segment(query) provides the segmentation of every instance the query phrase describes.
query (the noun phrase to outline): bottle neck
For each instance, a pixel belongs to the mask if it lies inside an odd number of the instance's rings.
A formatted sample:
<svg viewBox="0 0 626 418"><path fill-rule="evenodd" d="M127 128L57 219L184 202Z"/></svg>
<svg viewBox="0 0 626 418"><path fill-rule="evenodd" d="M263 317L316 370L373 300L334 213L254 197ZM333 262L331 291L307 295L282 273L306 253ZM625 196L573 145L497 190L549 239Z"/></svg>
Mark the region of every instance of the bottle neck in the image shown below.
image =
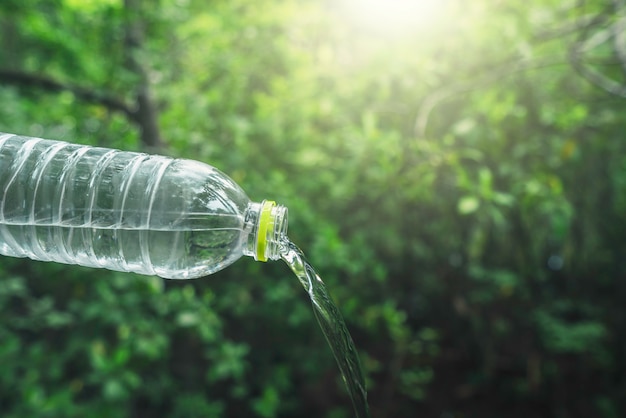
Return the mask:
<svg viewBox="0 0 626 418"><path fill-rule="evenodd" d="M272 201L265 200L260 203L253 202L249 204L245 214L245 230L250 231L246 239L246 243L244 247L244 255L252 256L255 260L259 261L276 260L280 258L282 242L286 238L288 223L288 213L287 208Z"/></svg>

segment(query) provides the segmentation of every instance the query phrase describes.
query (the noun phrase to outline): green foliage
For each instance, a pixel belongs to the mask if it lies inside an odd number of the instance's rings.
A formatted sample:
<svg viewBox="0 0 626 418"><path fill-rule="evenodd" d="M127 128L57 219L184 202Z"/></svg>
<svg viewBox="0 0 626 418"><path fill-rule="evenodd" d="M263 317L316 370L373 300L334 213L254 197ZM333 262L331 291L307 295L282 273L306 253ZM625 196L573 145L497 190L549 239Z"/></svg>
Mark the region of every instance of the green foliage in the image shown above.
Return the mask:
<svg viewBox="0 0 626 418"><path fill-rule="evenodd" d="M572 324L559 319L539 309L535 311L535 317L538 324L539 332L543 342L549 350L558 353L581 353L590 351L603 346L602 342L606 337L607 331L603 323L598 321L584 321Z"/></svg>
<svg viewBox="0 0 626 418"><path fill-rule="evenodd" d="M626 102L613 91L590 84L589 71L622 86L625 63L618 53L616 2L536 0L516 4L492 0L446 2L448 18L400 30L370 28L356 21L346 2L164 0L138 3L133 11L123 0L3 1L0 16L0 131L134 150L141 148L139 127L128 115L69 91L9 82L5 70L35 74L116 98L130 105L143 77L128 67L127 29L138 22L145 38L131 53L144 67L168 154L208 161L233 177L254 199L272 198L289 207L290 234L319 271L348 322L366 370L373 416L500 416L617 417L626 414L625 308L626 288L626 148L623 119ZM351 416L350 404L332 357L314 321L306 295L284 265L244 260L204 280L181 282L5 258L0 267L0 408L3 417L44 416L264 417ZM582 48L580 67L573 66L576 48Z"/></svg>

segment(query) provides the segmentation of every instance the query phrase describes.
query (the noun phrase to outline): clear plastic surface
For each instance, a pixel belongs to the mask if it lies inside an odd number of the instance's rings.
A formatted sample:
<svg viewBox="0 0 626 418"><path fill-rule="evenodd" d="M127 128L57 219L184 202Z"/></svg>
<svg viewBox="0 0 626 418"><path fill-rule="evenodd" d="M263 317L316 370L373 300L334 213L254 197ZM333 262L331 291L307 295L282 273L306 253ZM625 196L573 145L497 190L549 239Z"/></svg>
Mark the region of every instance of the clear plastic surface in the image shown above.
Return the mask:
<svg viewBox="0 0 626 418"><path fill-rule="evenodd" d="M228 266L244 254L255 222L248 212L259 205L250 201L242 189L223 173L208 165L195 161L107 149L0 133L0 254L42 260L184 279L204 276Z"/></svg>

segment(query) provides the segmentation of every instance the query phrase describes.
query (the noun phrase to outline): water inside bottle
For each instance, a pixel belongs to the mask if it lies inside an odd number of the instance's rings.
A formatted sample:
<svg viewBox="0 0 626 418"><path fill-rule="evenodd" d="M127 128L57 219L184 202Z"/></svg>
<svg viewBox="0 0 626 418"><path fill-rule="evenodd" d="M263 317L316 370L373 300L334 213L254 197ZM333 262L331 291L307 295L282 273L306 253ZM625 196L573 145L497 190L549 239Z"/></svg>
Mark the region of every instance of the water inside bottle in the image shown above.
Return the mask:
<svg viewBox="0 0 626 418"><path fill-rule="evenodd" d="M298 278L310 297L315 316L334 355L351 398L357 418L364 418L369 417L369 412L365 382L363 373L355 346L339 310L332 300L323 282L299 248L287 239L283 239L281 257L289 266Z"/></svg>

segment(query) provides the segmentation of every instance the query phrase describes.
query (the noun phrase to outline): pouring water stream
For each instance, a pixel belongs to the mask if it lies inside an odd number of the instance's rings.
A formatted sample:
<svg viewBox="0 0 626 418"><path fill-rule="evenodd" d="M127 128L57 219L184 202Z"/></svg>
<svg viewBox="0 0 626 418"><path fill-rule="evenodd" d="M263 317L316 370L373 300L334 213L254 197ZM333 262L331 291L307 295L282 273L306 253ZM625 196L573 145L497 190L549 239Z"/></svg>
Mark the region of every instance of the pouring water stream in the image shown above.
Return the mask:
<svg viewBox="0 0 626 418"><path fill-rule="evenodd" d="M297 277L310 297L314 314L331 349L336 360L351 398L357 418L368 418L369 414L365 381L358 355L351 337L341 314L329 295L325 285L299 248L285 237L281 243L281 258L286 262Z"/></svg>

